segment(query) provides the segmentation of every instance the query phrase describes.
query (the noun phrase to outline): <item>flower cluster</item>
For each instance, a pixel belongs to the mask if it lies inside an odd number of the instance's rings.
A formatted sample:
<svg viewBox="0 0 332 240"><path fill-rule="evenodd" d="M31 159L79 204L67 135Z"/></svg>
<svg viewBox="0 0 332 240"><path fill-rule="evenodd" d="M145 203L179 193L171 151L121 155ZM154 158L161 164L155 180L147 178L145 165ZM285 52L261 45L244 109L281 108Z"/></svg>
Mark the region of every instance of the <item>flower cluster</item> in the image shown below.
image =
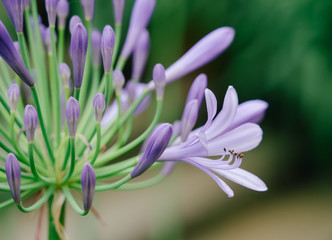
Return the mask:
<svg viewBox="0 0 332 240"><path fill-rule="evenodd" d="M149 54L150 38L147 27L155 6L156 0L135 0L127 34L121 49L122 22L125 0L112 0L115 26L106 25L102 32L93 28L94 0L80 0L84 13L84 19L74 15L68 22L69 5L67 0L45 0L45 6L48 18L48 26L44 25L37 11L36 0L2 0L4 5L16 29L18 42L13 42L4 24L0 20L0 63L2 71L0 100L2 121L0 127L0 156L5 162L5 166L0 168L7 182L0 183L0 190L10 192L13 198L0 204L0 208L15 203L22 212L32 212L48 201L50 207L56 200L60 212L66 200L80 215L86 215L92 207L94 193L120 188L129 189L144 187L154 184L169 175L177 162L189 163L207 173L230 198L234 193L219 175L258 192L267 190L265 184L256 176L240 168L243 153L256 147L262 139L262 130L257 124L263 117L268 104L260 99L239 104L235 89L230 86L227 91L221 111L217 115L217 103L215 95L207 87L207 75L199 74L190 88L181 120L171 123L160 123L165 87L170 83L205 65L223 52L232 43L235 32L231 27L222 27L213 31L196 43L188 52L166 69L162 64L156 64L151 75L152 81L142 83L142 73ZM149 106L154 91L157 104L153 120L142 134L130 142L134 119ZM136 183L129 182L149 169L163 164L162 170L156 177ZM200 108L205 98L208 119L203 126L194 129ZM122 72L127 61L132 56L133 66L131 77L126 79ZM27 207L21 201L37 192L42 196L31 206ZM83 209L78 204L71 193L77 189L83 197ZM129 151L134 152L134 157L113 163ZM64 44L66 37L70 38L69 53L67 57ZM137 154L132 149L142 144L141 151ZM64 35L68 26L71 36ZM61 222L62 217L58 217L54 222ZM61 235L61 228L57 228L57 234ZM25 25L26 35L22 33Z"/></svg>

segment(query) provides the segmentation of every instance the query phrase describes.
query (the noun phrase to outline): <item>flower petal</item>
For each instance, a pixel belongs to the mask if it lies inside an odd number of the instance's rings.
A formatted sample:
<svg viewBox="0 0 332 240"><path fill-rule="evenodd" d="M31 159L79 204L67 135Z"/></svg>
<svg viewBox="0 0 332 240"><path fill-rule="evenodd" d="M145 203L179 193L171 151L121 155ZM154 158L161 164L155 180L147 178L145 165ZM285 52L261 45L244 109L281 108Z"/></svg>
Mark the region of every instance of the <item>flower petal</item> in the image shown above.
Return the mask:
<svg viewBox="0 0 332 240"><path fill-rule="evenodd" d="M203 128L203 130L207 129L210 125L212 121L212 120L216 114L217 110L217 100L214 94L210 89L206 88L205 91L205 97L207 109L208 117L207 121Z"/></svg>

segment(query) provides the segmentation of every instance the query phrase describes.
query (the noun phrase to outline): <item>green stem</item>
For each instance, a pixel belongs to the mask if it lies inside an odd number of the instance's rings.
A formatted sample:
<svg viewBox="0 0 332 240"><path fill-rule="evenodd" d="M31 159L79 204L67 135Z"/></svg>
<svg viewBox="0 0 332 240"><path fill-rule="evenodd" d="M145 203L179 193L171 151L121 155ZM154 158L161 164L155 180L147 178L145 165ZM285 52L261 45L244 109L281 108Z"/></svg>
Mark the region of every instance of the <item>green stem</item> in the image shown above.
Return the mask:
<svg viewBox="0 0 332 240"><path fill-rule="evenodd" d="M39 174L37 171L34 160L33 153L33 145L32 143L28 143L29 158L30 168L33 175L37 180L50 183L52 182L52 180L48 178L46 178L40 175Z"/></svg>
<svg viewBox="0 0 332 240"><path fill-rule="evenodd" d="M115 27L115 43L113 55L112 61L112 65L113 67L118 53L121 41L122 29L122 24L116 24ZM122 67L121 70L123 70Z"/></svg>
<svg viewBox="0 0 332 240"><path fill-rule="evenodd" d="M0 209L4 208L13 204L14 204L14 200L11 198L1 203L0 204ZM28 190L21 194L21 199L23 199L27 197L37 191L35 190Z"/></svg>
<svg viewBox="0 0 332 240"><path fill-rule="evenodd" d="M11 141L14 148L18 154L21 160L22 158L23 162L23 163L28 164L29 162L29 161L26 157L21 151L18 146L18 145L15 134L15 127L14 123L15 115L15 111L12 111L11 114L10 121L11 135L12 141Z"/></svg>
<svg viewBox="0 0 332 240"><path fill-rule="evenodd" d="M49 234L48 232L49 238L47 239L52 240L59 240L61 239L56 229L52 212L53 195L52 197L51 195L48 201L48 208L49 224Z"/></svg>
<svg viewBox="0 0 332 240"><path fill-rule="evenodd" d="M107 190L117 189L121 187L123 185L133 179L131 177L129 173L128 175L117 181L113 183L102 185L96 186L95 189L96 192L109 191Z"/></svg>
<svg viewBox="0 0 332 240"><path fill-rule="evenodd" d="M79 101L80 95L80 88L74 88L74 96L77 101Z"/></svg>
<svg viewBox="0 0 332 240"><path fill-rule="evenodd" d="M70 178L74 171L75 167L75 137L70 137L70 142L71 154L71 158L70 167L69 171L63 181L63 183L67 182Z"/></svg>
<svg viewBox="0 0 332 240"><path fill-rule="evenodd" d="M79 215L83 216L87 215L89 211L86 211L80 208L73 197L71 193L69 188L65 186L61 189L63 189L63 193L65 194L66 198L67 199L69 203L72 207Z"/></svg>
<svg viewBox="0 0 332 240"><path fill-rule="evenodd" d="M65 28L63 27L58 29L59 36L58 47L58 62L61 63L63 62L64 50L65 33Z"/></svg>
<svg viewBox="0 0 332 240"><path fill-rule="evenodd" d="M122 190L131 190L140 189L152 186L157 184L162 181L165 177L165 176L160 173L156 176L150 179L144 181L132 183L130 183L120 187L119 189Z"/></svg>
<svg viewBox="0 0 332 240"><path fill-rule="evenodd" d="M97 136L97 140L95 152L93 159L92 158L91 162L92 167L97 158L99 153L101 138L101 129L100 122L97 122L96 125Z"/></svg>
<svg viewBox="0 0 332 240"><path fill-rule="evenodd" d="M110 73L105 73L106 86L105 91L105 96L106 106L108 106L111 96L112 96L113 88L112 80L111 75Z"/></svg>

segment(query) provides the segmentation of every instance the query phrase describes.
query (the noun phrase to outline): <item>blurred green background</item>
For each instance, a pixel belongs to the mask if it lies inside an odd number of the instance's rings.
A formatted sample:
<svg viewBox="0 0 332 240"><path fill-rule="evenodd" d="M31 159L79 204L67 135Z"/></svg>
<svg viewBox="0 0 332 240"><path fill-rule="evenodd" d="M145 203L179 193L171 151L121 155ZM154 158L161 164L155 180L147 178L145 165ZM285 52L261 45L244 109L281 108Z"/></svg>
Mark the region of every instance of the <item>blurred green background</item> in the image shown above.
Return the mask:
<svg viewBox="0 0 332 240"><path fill-rule="evenodd" d="M249 0L158 0L149 28L152 40L150 56L144 79L150 80L153 64L160 63L167 67L202 37L220 26L233 26L236 31L235 40L227 51L211 63L167 87L163 120L171 122L180 118L188 89L195 76L204 71L209 77L209 88L214 91L218 99L220 108L228 85L233 85L237 90L241 102L252 99L264 99L270 104L262 126L265 137L258 148L246 154L242 167L261 177L270 189L266 193L253 192L230 182L235 191L235 198L229 199L208 176L191 166L180 164L169 178L157 186L148 189L126 192L116 191L96 194L94 205L99 213L102 221L97 220L92 214L83 218L68 209L67 228L70 239L248 239L308 239L327 240L332 239L332 218L331 161L330 157L332 129L332 1L328 0ZM21 214L15 207L1 211L0 224L1 239L33 239L39 213ZM113 14L110 0L96 0L95 26L101 30L105 24L113 24ZM127 0L124 17L126 29L134 0ZM72 14L82 14L79 1L69 0ZM141 130L153 113L148 112L139 118L137 131ZM0 19L11 25L6 14L0 4ZM207 116L203 108L199 122L203 124ZM130 76L130 61L125 70L125 75ZM39 1L41 11L44 7L43 1ZM47 234L45 221L43 234ZM44 14L43 21L48 23Z"/></svg>

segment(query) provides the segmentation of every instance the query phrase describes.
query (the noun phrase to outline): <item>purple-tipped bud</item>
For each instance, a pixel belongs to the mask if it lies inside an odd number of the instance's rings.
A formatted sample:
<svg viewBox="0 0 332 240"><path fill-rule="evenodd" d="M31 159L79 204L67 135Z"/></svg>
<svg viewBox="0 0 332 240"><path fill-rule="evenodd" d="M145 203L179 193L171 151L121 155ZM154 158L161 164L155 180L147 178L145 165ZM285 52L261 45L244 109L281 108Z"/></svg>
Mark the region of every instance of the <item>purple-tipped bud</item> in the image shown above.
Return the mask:
<svg viewBox="0 0 332 240"><path fill-rule="evenodd" d="M30 2L32 1L28 0L24 0L24 4L25 8L30 8Z"/></svg>
<svg viewBox="0 0 332 240"><path fill-rule="evenodd" d="M91 165L90 163L84 163L84 165L81 172L81 181L83 200L83 207L85 211L89 211L92 205L95 191L96 177L94 169Z"/></svg>
<svg viewBox="0 0 332 240"><path fill-rule="evenodd" d="M17 33L18 32L23 32L23 16L25 3L24 0L2 0L2 2L7 11L8 14L15 27Z"/></svg>
<svg viewBox="0 0 332 240"><path fill-rule="evenodd" d="M14 41L13 43L16 50L20 57L22 57L19 43L18 41Z"/></svg>
<svg viewBox="0 0 332 240"><path fill-rule="evenodd" d="M86 55L87 50L88 38L87 32L83 24L79 23L75 26L75 27L72 34L71 41L71 49L70 47L72 59L73 69L74 84L75 88L80 88L82 84Z"/></svg>
<svg viewBox="0 0 332 240"><path fill-rule="evenodd" d="M11 192L12 197L15 203L20 203L21 199L20 187L21 183L21 172L19 163L17 159L14 154L10 153L9 153L6 160L5 167L8 184Z"/></svg>
<svg viewBox="0 0 332 240"><path fill-rule="evenodd" d="M191 131L196 123L198 115L198 109L199 111L198 105L198 101L199 100L195 99L186 104L181 121L182 125L181 126L181 139L183 142L186 141Z"/></svg>
<svg viewBox="0 0 332 240"><path fill-rule="evenodd" d="M71 17L69 24L70 33L72 34L74 30L74 29L78 23L82 23L82 22L79 16L75 15Z"/></svg>
<svg viewBox="0 0 332 240"><path fill-rule="evenodd" d="M215 30L207 35L198 42L179 59L169 67L167 68L166 72L166 76L167 82L171 82L182 77L187 74L193 71L206 64L214 59L224 51L232 43L235 33L234 29L230 27L222 27Z"/></svg>
<svg viewBox="0 0 332 240"><path fill-rule="evenodd" d="M26 133L26 137L28 142L33 142L36 128L37 128L38 122L38 117L36 109L31 105L27 105L25 108L24 113L24 125Z"/></svg>
<svg viewBox="0 0 332 240"><path fill-rule="evenodd" d="M126 39L120 56L127 59L132 52L141 32L146 28L151 17L155 6L155 0L136 0L133 8L128 31Z"/></svg>
<svg viewBox="0 0 332 240"><path fill-rule="evenodd" d="M172 125L168 123L164 123L157 126L150 135L148 139L148 142L145 149L143 154L140 158L138 163L134 169L131 173L131 177L134 178L142 174L143 173L155 163L164 151L168 145L171 139L172 135Z"/></svg>
<svg viewBox="0 0 332 240"><path fill-rule="evenodd" d="M69 86L70 76L71 78L71 72L69 66L65 63L61 63L59 67L59 74L61 78L62 79L65 86Z"/></svg>
<svg viewBox="0 0 332 240"><path fill-rule="evenodd" d="M34 82L29 72L24 64L22 59L17 52L16 48L15 48L13 43L7 30L3 24L1 20L0 22L0 55L20 78L30 87L34 86Z"/></svg>
<svg viewBox="0 0 332 240"><path fill-rule="evenodd" d="M207 86L207 77L206 75L202 73L197 76L193 82L188 93L186 101L186 104L195 99L199 100L198 101L198 108L199 108L203 100L205 94L205 90Z"/></svg>
<svg viewBox="0 0 332 240"><path fill-rule="evenodd" d="M57 8L58 0L45 0L45 6L48 16L49 25L51 26L55 26L57 12Z"/></svg>
<svg viewBox="0 0 332 240"><path fill-rule="evenodd" d="M50 30L51 31L49 27L48 27L43 30L41 30L42 38L46 49L48 53L51 53L52 51L51 38L51 34ZM55 41L57 41L57 37L55 33Z"/></svg>
<svg viewBox="0 0 332 240"><path fill-rule="evenodd" d="M14 111L16 110L16 107L20 94L19 86L15 83L14 83L9 87L8 92L8 99L10 107L11 110Z"/></svg>
<svg viewBox="0 0 332 240"><path fill-rule="evenodd" d="M85 19L88 21L91 21L94 15L94 10L95 0L80 0L82 7L83 7Z"/></svg>
<svg viewBox="0 0 332 240"><path fill-rule="evenodd" d="M93 65L97 67L99 67L101 63L101 34L99 30L93 29L91 33L91 45L93 61Z"/></svg>
<svg viewBox="0 0 332 240"><path fill-rule="evenodd" d="M133 54L133 69L132 78L136 80L140 79L142 74L148 57L150 46L150 39L149 32L145 29L144 29L139 36L138 40L135 46Z"/></svg>
<svg viewBox="0 0 332 240"><path fill-rule="evenodd" d="M113 72L113 85L116 92L118 94L120 93L123 87L125 82L125 78L123 74L120 70L116 69Z"/></svg>
<svg viewBox="0 0 332 240"><path fill-rule="evenodd" d="M125 2L125 0L112 0L114 13L115 24L117 25L121 25L122 24L123 14Z"/></svg>
<svg viewBox="0 0 332 240"><path fill-rule="evenodd" d="M57 8L58 24L59 28L63 29L64 27L65 29L66 20L68 16L69 12L69 4L67 0L59 0L57 4Z"/></svg>
<svg viewBox="0 0 332 240"><path fill-rule="evenodd" d="M75 98L71 97L70 97L67 102L66 109L66 115L68 128L70 137L75 137L77 128L77 126L80 114L80 107L79 103Z"/></svg>
<svg viewBox="0 0 332 240"><path fill-rule="evenodd" d="M99 124L101 122L103 114L105 110L106 105L105 102L105 96L101 93L97 93L95 97L94 96L93 105L94 110L95 114L96 120Z"/></svg>
<svg viewBox="0 0 332 240"><path fill-rule="evenodd" d="M115 39L115 35L113 30L111 26L107 25L103 30L102 36L101 39L101 52L103 60L104 65L104 69L105 73L110 73L111 66L112 62L112 58L114 47Z"/></svg>
<svg viewBox="0 0 332 240"><path fill-rule="evenodd" d="M165 70L163 66L164 65L158 64L157 63L153 69L153 80L155 85L156 91L157 99L162 99L164 94L164 91L166 83Z"/></svg>

